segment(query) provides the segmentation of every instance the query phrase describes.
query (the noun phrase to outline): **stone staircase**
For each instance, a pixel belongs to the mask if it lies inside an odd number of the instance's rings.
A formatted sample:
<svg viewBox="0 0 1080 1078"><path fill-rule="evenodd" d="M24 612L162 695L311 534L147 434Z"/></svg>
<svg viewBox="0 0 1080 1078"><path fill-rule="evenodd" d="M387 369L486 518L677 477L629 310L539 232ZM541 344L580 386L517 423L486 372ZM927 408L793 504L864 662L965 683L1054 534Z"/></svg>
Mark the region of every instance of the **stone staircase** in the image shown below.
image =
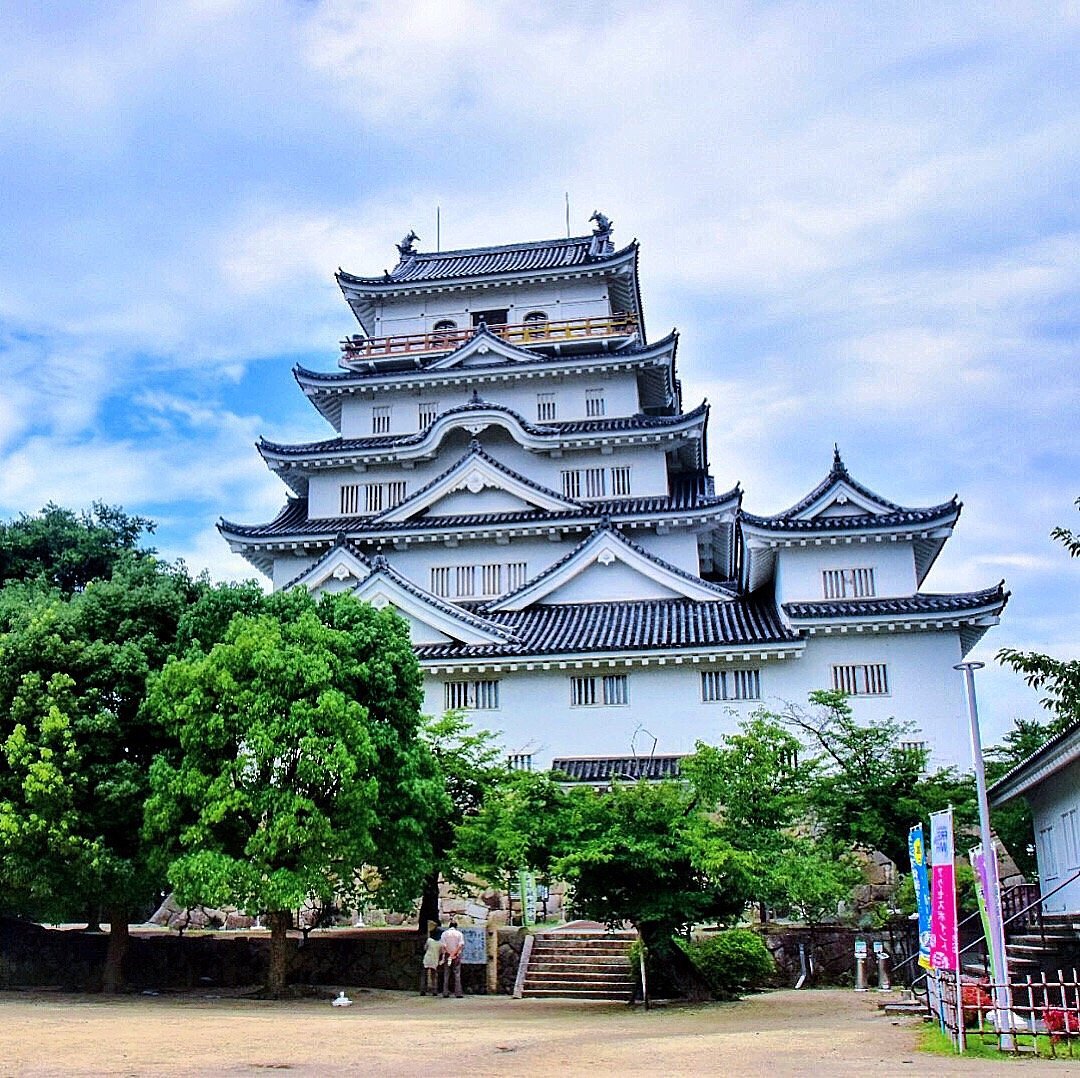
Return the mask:
<svg viewBox="0 0 1080 1078"><path fill-rule="evenodd" d="M535 934L524 977L521 995L526 998L565 998L609 1000L627 1002L631 1000L636 982L630 965L629 952L636 935L631 932L575 931L554 931Z"/></svg>
<svg viewBox="0 0 1080 1078"><path fill-rule="evenodd" d="M1009 932L1006 947L1011 976L1015 980L1023 979L1029 974L1035 979L1039 979L1043 971L1056 979L1057 970L1065 970L1069 975L1074 967L1080 968L1080 915L1046 913L1042 918L1042 931L1033 925L1020 932Z"/></svg>

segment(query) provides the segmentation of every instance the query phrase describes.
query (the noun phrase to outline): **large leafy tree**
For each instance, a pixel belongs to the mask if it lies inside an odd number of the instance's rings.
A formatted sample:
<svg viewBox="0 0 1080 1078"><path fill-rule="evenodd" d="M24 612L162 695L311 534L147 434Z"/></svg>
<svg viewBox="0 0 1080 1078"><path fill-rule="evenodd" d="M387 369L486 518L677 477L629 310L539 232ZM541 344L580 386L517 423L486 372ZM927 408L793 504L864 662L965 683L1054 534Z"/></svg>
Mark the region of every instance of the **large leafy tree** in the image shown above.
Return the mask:
<svg viewBox="0 0 1080 1078"><path fill-rule="evenodd" d="M130 915L144 913L161 883L150 867L138 837L151 760L167 743L167 733L141 710L148 675L162 666L173 645L177 625L200 588L182 568L163 564L149 554L108 548L108 577L85 579L70 594L47 582L47 571L31 583L9 582L0 592L0 740L7 767L0 770L0 889L4 905L15 912L59 919L86 917L93 926L103 913L112 925L103 988L114 991L119 985ZM114 535L131 535L143 526L136 522L127 528L116 518ZM94 562L80 553L83 569Z"/></svg>
<svg viewBox="0 0 1080 1078"><path fill-rule="evenodd" d="M708 801L691 783L617 784L604 792L588 788L562 789L550 776L519 773L489 797L481 809L459 827L458 855L484 877L494 880L521 868L530 868L568 882L573 913L613 925L631 922L643 936L653 973L668 978L686 996L701 996L708 988L674 939L695 923L729 921L741 912L751 892L751 875L747 857L724 838L722 828L709 809Z"/></svg>
<svg viewBox="0 0 1080 1078"><path fill-rule="evenodd" d="M14 521L0 523L0 581L40 581L66 594L80 590L93 580L109 578L115 565L127 554L150 556L155 552L141 543L143 535L153 533L155 524L146 518L128 515L120 508L95 501L91 510L80 513L49 503L36 515L23 514Z"/></svg>
<svg viewBox="0 0 1080 1078"><path fill-rule="evenodd" d="M291 911L307 901L360 900L376 889L382 904L403 909L412 902L431 869L433 823L449 809L433 757L419 736L422 683L405 624L391 610L377 611L347 595L327 596L316 602L300 590L267 599L267 613L234 616L221 643L208 650L193 646L183 658L169 663L151 687L146 710L180 742L178 754L160 756L151 770L153 793L147 804L145 834L161 844L169 879L180 903L230 905L266 916L272 932L268 991L279 996L286 988L287 960L286 935Z"/></svg>

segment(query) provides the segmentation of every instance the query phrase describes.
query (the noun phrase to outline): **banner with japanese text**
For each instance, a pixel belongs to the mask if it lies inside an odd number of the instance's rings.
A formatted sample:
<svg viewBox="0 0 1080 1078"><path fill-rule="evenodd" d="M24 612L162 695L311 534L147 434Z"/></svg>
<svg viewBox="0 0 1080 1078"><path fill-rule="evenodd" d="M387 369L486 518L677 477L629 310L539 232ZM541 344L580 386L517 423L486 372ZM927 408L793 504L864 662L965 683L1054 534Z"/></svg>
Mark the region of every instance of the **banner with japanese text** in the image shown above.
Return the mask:
<svg viewBox="0 0 1080 1078"><path fill-rule="evenodd" d="M940 970L958 970L958 943L953 816L951 808L930 815L932 856L931 875L931 909L930 962L932 968Z"/></svg>
<svg viewBox="0 0 1080 1078"><path fill-rule="evenodd" d="M919 966L930 969L931 898L923 828L921 823L910 829L908 845L919 925Z"/></svg>
<svg viewBox="0 0 1080 1078"><path fill-rule="evenodd" d="M993 932L1000 917L1000 903L990 901L989 873L987 861L982 844L969 851L970 862L974 871L980 917L987 945L987 951L990 959L992 979L993 983L999 983L1003 980L999 975L1000 971L996 968L995 951L993 944ZM996 857L996 848L990 855Z"/></svg>

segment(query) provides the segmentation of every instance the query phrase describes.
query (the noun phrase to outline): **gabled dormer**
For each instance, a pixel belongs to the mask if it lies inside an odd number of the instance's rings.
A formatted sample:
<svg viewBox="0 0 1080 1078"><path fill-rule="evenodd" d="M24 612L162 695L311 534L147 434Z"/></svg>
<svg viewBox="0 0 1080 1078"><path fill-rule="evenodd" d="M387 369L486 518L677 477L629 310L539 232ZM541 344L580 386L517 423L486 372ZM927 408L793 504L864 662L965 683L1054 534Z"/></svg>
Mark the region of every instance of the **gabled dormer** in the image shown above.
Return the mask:
<svg viewBox="0 0 1080 1078"><path fill-rule="evenodd" d="M917 591L956 523L961 507L955 496L947 503L925 508L905 507L886 499L850 476L837 448L829 474L808 495L782 513L767 517L741 512L739 526L743 551L743 582L750 592L773 584L779 603L911 595Z"/></svg>

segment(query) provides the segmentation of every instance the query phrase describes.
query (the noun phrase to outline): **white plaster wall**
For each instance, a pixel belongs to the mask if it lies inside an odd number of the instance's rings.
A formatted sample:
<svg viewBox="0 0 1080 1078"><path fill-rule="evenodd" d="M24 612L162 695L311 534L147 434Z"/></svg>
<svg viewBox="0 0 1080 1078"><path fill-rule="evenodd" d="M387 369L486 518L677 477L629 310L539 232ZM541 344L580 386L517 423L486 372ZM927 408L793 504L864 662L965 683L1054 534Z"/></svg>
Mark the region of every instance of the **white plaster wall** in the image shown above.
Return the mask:
<svg viewBox="0 0 1080 1078"><path fill-rule="evenodd" d="M317 559L312 556L283 555L276 555L273 566L272 581L274 590L279 590L313 565Z"/></svg>
<svg viewBox="0 0 1080 1078"><path fill-rule="evenodd" d="M556 459L541 453L532 453L510 442L505 432L483 432L481 443L490 447L489 454L508 468L557 493L562 489L562 471L577 468L630 466L630 489L632 498L667 494L667 476L664 457L647 447L618 447L609 455L596 450L568 452ZM376 483L405 480L407 498L440 475L466 451L466 445L459 432L449 437L436 460L419 462L412 469L393 464L368 467L361 471L354 468L328 470L311 475L308 482L309 516L316 519L340 516L340 492L342 485ZM455 496L455 508L438 512L483 512L480 499L475 510L465 509L468 500L464 492ZM363 490L359 509L363 513Z"/></svg>
<svg viewBox="0 0 1080 1078"><path fill-rule="evenodd" d="M829 569L873 567L876 596L909 596L917 591L913 550L911 542L859 542L831 545L825 540L821 546L783 547L777 551L777 602L820 600L824 598L822 570Z"/></svg>
<svg viewBox="0 0 1080 1078"><path fill-rule="evenodd" d="M473 312L507 308L509 323L521 322L527 314L535 310L543 310L551 321L589 317L607 317L611 312L606 283L599 277L556 282L520 283L396 298L384 301L376 315L372 332L373 337L429 332L440 319L451 319L463 328L471 325Z"/></svg>
<svg viewBox="0 0 1080 1078"><path fill-rule="evenodd" d="M1042 782L1029 799L1032 811L1042 893L1052 890L1080 870L1077 847L1065 839L1066 824L1061 815L1076 809L1080 817L1080 762L1075 762ZM1046 912L1080 911L1080 880L1069 883L1043 903ZM1056 872L1051 870L1046 855L1045 843L1048 839L1053 845ZM1047 827L1052 829L1049 836L1039 834Z"/></svg>
<svg viewBox="0 0 1080 1078"><path fill-rule="evenodd" d="M555 393L556 420L577 420L586 418L586 389L604 389L605 416L632 416L640 411L636 377L631 370L593 377L587 375L573 376L551 373L532 378L498 383L434 385L422 388L355 393L346 398L342 405L341 432L344 438L367 437L373 435L373 408L387 406L391 408L389 434L408 434L420 431L419 406L421 402L437 402L439 413L470 403L474 387L482 398L502 405L518 413L530 422L538 422L537 393Z"/></svg>
<svg viewBox="0 0 1080 1078"><path fill-rule="evenodd" d="M697 535L687 529L678 529L660 536L652 529L628 529L622 533L633 542L649 553L685 571L695 575L700 575L700 562Z"/></svg>
<svg viewBox="0 0 1080 1078"><path fill-rule="evenodd" d="M761 701L705 703L700 700L700 671L711 667L734 669L746 663L693 664L607 668L607 672L629 673L630 704L625 707L570 708L568 679L574 670L461 675L467 677L500 677L500 712L474 712L470 718L477 725L502 732L505 745L511 752L536 742L537 764L544 765L554 756L629 753L630 740L639 726L649 731L643 748L648 752L653 735L657 738L656 752L692 752L696 740L713 741L761 706L778 711L789 703L805 704L811 690L829 687L831 662L888 662L891 693L886 697L852 697L855 716L864 721L893 717L913 722L912 740L928 740L932 755L930 767L953 765L967 768L971 765L960 675L950 668L959 658L959 642L955 633L897 634L891 638L810 640L802 658L760 662ZM435 677L425 677L426 709L437 714L443 710L445 676Z"/></svg>

